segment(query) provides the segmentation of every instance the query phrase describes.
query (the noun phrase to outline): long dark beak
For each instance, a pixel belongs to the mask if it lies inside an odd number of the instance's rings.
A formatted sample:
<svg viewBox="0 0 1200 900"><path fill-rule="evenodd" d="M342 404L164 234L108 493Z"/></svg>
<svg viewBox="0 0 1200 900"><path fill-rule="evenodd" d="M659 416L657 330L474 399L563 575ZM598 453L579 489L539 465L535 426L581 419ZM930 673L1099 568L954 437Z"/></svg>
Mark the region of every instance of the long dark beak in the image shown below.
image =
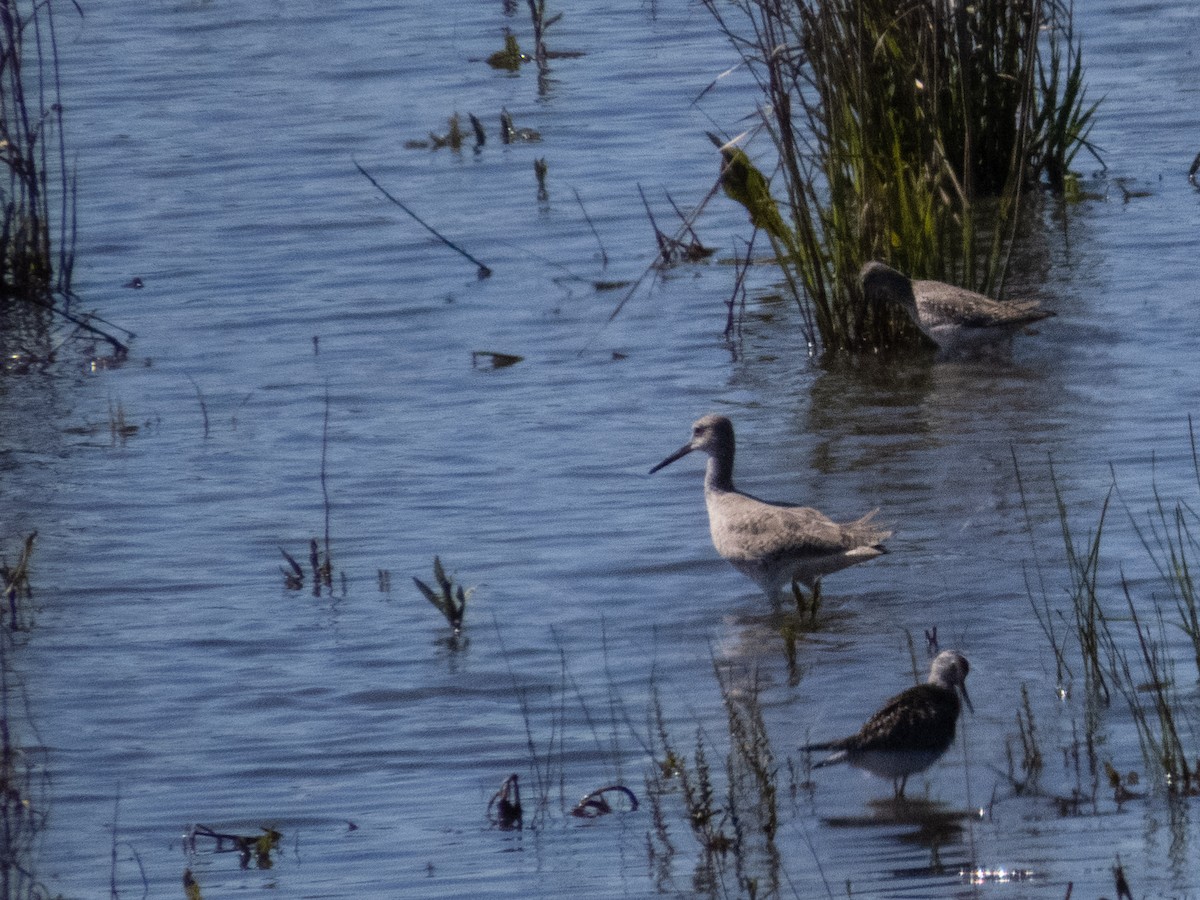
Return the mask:
<svg viewBox="0 0 1200 900"><path fill-rule="evenodd" d="M965 684L960 684L958 687L962 698L969 710L974 713L974 708L966 689Z"/></svg>
<svg viewBox="0 0 1200 900"><path fill-rule="evenodd" d="M649 470L649 475L654 473L691 452L694 448L689 444L682 447L677 451Z"/></svg>

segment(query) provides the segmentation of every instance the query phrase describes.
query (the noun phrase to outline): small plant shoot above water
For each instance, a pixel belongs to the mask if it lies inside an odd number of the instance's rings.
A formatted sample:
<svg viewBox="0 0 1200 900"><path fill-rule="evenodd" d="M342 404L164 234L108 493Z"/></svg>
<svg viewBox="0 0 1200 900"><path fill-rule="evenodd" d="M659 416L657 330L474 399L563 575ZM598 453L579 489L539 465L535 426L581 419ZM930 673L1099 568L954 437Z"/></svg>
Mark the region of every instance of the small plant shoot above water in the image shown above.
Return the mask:
<svg viewBox="0 0 1200 900"><path fill-rule="evenodd" d="M464 589L461 585L455 585L451 578L447 576L438 556L435 555L433 566L434 579L438 587L436 591L414 576L413 581L421 592L445 617L456 635L461 633L467 601L474 591L474 587Z"/></svg>

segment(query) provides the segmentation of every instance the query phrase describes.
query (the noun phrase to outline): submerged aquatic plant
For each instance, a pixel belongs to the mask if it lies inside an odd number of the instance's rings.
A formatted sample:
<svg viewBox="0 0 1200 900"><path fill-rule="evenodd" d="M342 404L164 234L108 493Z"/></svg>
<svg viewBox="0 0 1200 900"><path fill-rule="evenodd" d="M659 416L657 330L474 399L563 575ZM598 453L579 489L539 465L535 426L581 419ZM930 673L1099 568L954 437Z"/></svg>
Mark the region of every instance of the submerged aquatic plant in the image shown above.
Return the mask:
<svg viewBox="0 0 1200 900"><path fill-rule="evenodd" d="M270 854L278 847L283 835L273 827L261 826L259 835L243 835L219 832L206 825L197 824L188 827L184 837L185 847L189 853L196 853L199 838L214 840L214 851L219 853L226 852L235 852L239 854L241 868L248 868L252 858L258 869L271 869L274 863Z"/></svg>
<svg viewBox="0 0 1200 900"><path fill-rule="evenodd" d="M523 826L523 815L519 787L519 774L513 773L505 779L501 786L488 802L487 816L490 823L504 830L521 830Z"/></svg>
<svg viewBox="0 0 1200 900"><path fill-rule="evenodd" d="M447 576L438 556L434 555L433 568L434 579L438 586L437 592L414 576L413 581L426 599L438 609L444 616L456 635L461 633L467 601L475 589L474 587L465 589L460 585L455 585L451 578Z"/></svg>
<svg viewBox="0 0 1200 900"><path fill-rule="evenodd" d="M912 338L894 318L867 306L855 278L863 262L882 257L910 275L959 283L988 294L1001 283L1023 192L1042 183L1061 190L1076 152L1085 146L1096 105L1086 105L1080 46L1071 31L1072 9L1062 0L1016 0L1010 3L963 4L940 1L898 4L888 0L704 0L707 7L751 71L765 97L761 126L774 143L789 222L776 211L766 180L730 142L723 145L725 190L747 206L754 224L767 233L802 312L809 344L833 351L889 348Z"/></svg>
<svg viewBox="0 0 1200 900"><path fill-rule="evenodd" d="M0 594L7 609L8 628L12 631L18 631L24 627L20 616L21 604L33 598L29 577L29 568L32 556L34 542L37 536L37 531L33 531L24 539L21 550L14 565L10 567L6 560L0 560Z"/></svg>

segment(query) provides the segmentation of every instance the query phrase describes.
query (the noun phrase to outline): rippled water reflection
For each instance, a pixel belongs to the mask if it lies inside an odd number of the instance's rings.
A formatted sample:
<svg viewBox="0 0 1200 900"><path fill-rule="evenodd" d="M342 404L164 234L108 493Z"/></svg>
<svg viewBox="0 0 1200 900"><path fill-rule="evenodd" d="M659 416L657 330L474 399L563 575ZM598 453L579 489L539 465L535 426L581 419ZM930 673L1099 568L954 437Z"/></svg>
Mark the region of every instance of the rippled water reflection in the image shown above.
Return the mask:
<svg viewBox="0 0 1200 900"><path fill-rule="evenodd" d="M677 748L690 754L700 727L719 774L726 723L712 662L736 680L757 669L781 786L778 858L756 870L783 895L930 896L1012 891L998 871L1022 871L1022 896L1106 893L1118 851L1137 893L1195 891L1188 815L1153 799L1063 817L1046 797L1012 798L1002 777L1023 681L1031 688L1053 793L1076 786L1062 753L1083 724L1079 703L1058 704L1053 659L1031 609L1026 581L1058 603L1067 586L1047 461L1086 532L1114 474L1135 518L1149 506L1153 476L1167 497L1195 495L1186 417L1196 406L1193 262L1198 199L1187 183L1197 14L1182 0L1139 14L1111 2L1077 10L1109 173L1088 182L1107 199L1038 213L1011 279L1059 312L1006 363L884 368L872 361L822 367L805 357L794 308L770 299L770 269L757 268L739 342L723 340L730 257L745 218L718 196L698 225L717 260L675 269L607 321L621 294L593 291L589 281L638 278L655 251L636 187L641 184L661 221L706 196L718 167L705 130L739 131L757 96L737 75L693 101L734 60L702 8L672 1L565 10L550 43L585 55L553 62L550 80L495 72L479 61L500 47L503 26L528 35L524 11L300 4L105 4L59 20L63 75L80 181L80 294L138 334L133 359L119 370L4 379L3 546L38 528L36 626L17 656L51 775L41 879L68 897L107 891L115 821L121 893L136 896L144 867L151 896L169 896L190 864L206 896L519 896L693 894L698 854L675 792L664 799L675 856L647 858L650 807L583 823L564 814L586 790L623 781L645 798L655 690ZM821 629L787 649L756 589L714 555L704 522L699 462L644 475L710 409L735 419L741 487L847 516L877 505L897 530L889 557L829 578ZM907 636L931 627L971 657L974 705L955 748L909 791L934 801L915 822L883 802L889 787L850 771L822 770L804 790L799 742L848 730L912 678ZM271 824L285 835L273 869L241 871L230 855L184 855L180 835L193 822L246 834ZM321 444L328 411L326 466L336 579L334 597L282 590L280 546L301 558L324 527ZM502 106L542 141L456 153L401 146L473 111L494 131ZM408 579L428 578L435 553L474 594L460 649ZM378 195L354 169L355 160L495 271L486 281ZM487 827L486 803L509 773L520 772L532 829L509 834ZM1154 571L1125 519L1113 525L1105 566L1150 589ZM1143 766L1124 707L1105 711L1102 754L1124 770ZM471 367L479 350L522 355L510 368ZM108 415L118 406L139 431L110 441ZM538 200L533 164L548 161L547 198ZM1118 178L1150 195L1122 202ZM601 234L607 267L574 193ZM1013 459L1033 500L1023 509ZM1195 693L1182 655L1179 689Z"/></svg>

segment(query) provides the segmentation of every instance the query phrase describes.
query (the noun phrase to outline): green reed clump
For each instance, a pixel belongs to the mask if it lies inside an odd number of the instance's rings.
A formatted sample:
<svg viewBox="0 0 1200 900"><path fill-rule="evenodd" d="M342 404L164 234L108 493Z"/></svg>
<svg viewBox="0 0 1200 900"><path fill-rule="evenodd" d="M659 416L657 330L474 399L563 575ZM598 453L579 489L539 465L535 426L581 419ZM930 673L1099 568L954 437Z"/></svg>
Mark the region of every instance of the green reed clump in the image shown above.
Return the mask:
<svg viewBox="0 0 1200 900"><path fill-rule="evenodd" d="M1067 505L1051 467L1051 480L1062 535L1069 578L1070 612L1051 608L1049 600L1033 609L1053 646L1060 676L1071 673L1066 661L1071 644L1078 649L1083 670L1089 718L1115 696L1124 701L1134 725L1148 776L1174 796L1200 794L1200 765L1191 742L1196 725L1176 686L1175 669L1178 643L1167 636L1176 630L1188 636L1193 663L1196 659L1197 612L1194 602L1191 555L1200 549L1191 532L1197 517L1188 503L1166 504L1155 486L1155 507L1147 528L1131 513L1129 519L1168 590L1169 600L1158 590L1137 596L1123 572L1107 584L1101 574L1101 541L1115 485L1109 489L1100 511L1098 524L1081 543L1076 543ZM1192 434L1193 462L1200 485L1200 460ZM1119 588L1120 600L1104 599L1106 591ZM1117 797L1134 796L1117 781ZM1060 633L1053 625L1056 621L1068 626ZM1022 501L1028 511L1027 499L1022 485ZM1089 754L1093 727L1088 726Z"/></svg>
<svg viewBox="0 0 1200 900"><path fill-rule="evenodd" d="M1155 504L1149 524L1144 528L1130 515L1133 526L1173 600L1178 618L1176 624L1191 643L1195 665L1200 677L1200 594L1194 573L1198 565L1194 556L1200 552L1200 514L1192 504L1177 500L1174 504L1165 501L1155 484L1153 491ZM1200 457L1193 423L1189 415L1189 434L1193 472L1196 483L1200 489Z"/></svg>
<svg viewBox="0 0 1200 900"><path fill-rule="evenodd" d="M751 210L752 219L766 230L803 313L810 346L820 342L828 352L896 347L913 336L896 317L868 309L857 282L858 269L868 260L882 257L910 275L953 281L987 292L1000 282L1023 192L1041 183L1061 190L1078 149L1085 146L1096 104L1085 105L1081 49L1071 30L1071 7L1062 0L1014 0L1008 3L954 3L947 0L727 0L704 1L758 82L765 98L763 126L774 143L791 223L785 230L763 222L762 207Z"/></svg>
<svg viewBox="0 0 1200 900"><path fill-rule="evenodd" d="M1152 771L1162 776L1168 791L1173 794L1190 794L1196 792L1194 780L1198 774L1188 761L1187 748L1181 733L1185 726L1190 730L1190 724L1184 721L1185 709L1175 688L1173 662L1169 655L1162 610L1155 604L1154 613L1155 627L1144 623L1126 583L1122 578L1122 587L1137 641L1136 658L1139 664L1136 673L1127 653L1111 639L1107 650L1113 682L1126 701L1137 731L1143 757Z"/></svg>
<svg viewBox="0 0 1200 900"><path fill-rule="evenodd" d="M696 729L694 750L691 757L677 750L668 731L657 696L652 700L657 766L647 779L647 791L655 827L647 842L651 866L657 870L660 884L668 882L668 867L676 851L670 840L669 816L663 799L675 785L682 800L682 813L701 851L691 883L695 894L758 896L777 893L781 880L781 858L774 841L778 828L778 769L763 718L760 698L761 686L757 674L735 684L731 675L715 670L726 712L728 747L724 754L723 786L720 769L710 761L714 748L702 728Z"/></svg>
<svg viewBox="0 0 1200 900"><path fill-rule="evenodd" d="M1089 696L1102 697L1106 704L1110 697L1101 651L1112 646L1111 630L1098 594L1101 539L1111 495L1111 488L1102 506L1097 525L1082 545L1077 546L1073 538L1067 506L1051 466L1051 476L1063 539L1071 585L1072 619L1085 678L1085 685Z"/></svg>
<svg viewBox="0 0 1200 900"><path fill-rule="evenodd" d="M52 3L0 0L0 311L13 299L47 304L54 292L69 292L74 250L74 177L68 168L63 132L63 111L58 92L58 64Z"/></svg>

